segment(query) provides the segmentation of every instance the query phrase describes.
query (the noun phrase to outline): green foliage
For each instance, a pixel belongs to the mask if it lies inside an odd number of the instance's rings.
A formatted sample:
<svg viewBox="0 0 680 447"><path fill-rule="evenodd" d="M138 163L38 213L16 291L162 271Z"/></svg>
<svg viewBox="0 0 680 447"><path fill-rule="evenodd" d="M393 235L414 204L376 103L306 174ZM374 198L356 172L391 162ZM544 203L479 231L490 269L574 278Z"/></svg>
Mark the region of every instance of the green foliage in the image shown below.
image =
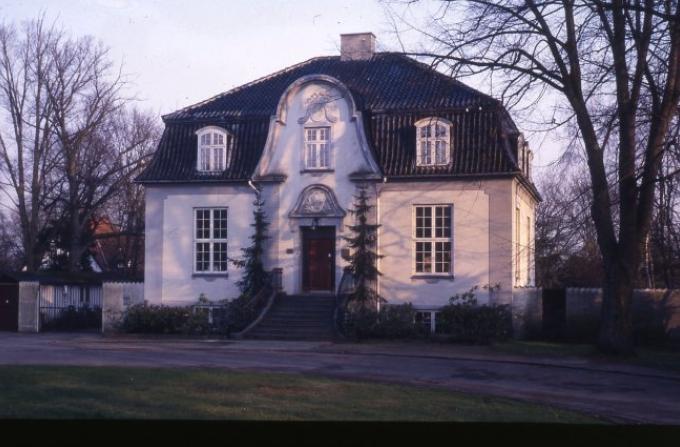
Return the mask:
<svg viewBox="0 0 680 447"><path fill-rule="evenodd" d="M257 318L262 308L249 296L245 295L242 295L237 298L228 302L226 309L226 317L225 322L229 333L234 332L238 332L244 329Z"/></svg>
<svg viewBox="0 0 680 447"><path fill-rule="evenodd" d="M199 335L218 334L225 334L226 330L220 310L213 311L213 322L210 324L209 312L207 308L195 308L191 306L183 306L179 307L162 305L152 305L144 303L130 306L125 313L119 325L118 329L123 332L130 333L161 334Z"/></svg>
<svg viewBox="0 0 680 447"><path fill-rule="evenodd" d="M91 307L87 306L81 307L67 306L55 319L45 320L44 314L40 316L43 318L41 325L42 330L77 330L101 328L102 316L102 310L99 306Z"/></svg>
<svg viewBox="0 0 680 447"><path fill-rule="evenodd" d="M188 320L191 312L190 307L178 307L170 306L149 304L145 303L133 305L128 308L124 315L119 328L122 332L135 333L166 334L180 334L183 327Z"/></svg>
<svg viewBox="0 0 680 447"><path fill-rule="evenodd" d="M265 302L262 298L264 294L259 294L254 297L242 295L232 300L223 300L217 303L209 301L204 294L200 294L197 305L181 306L155 305L144 303L131 306L126 311L118 325L118 331L130 333L190 335L227 335L241 330L248 326L260 313Z"/></svg>
<svg viewBox="0 0 680 447"><path fill-rule="evenodd" d="M475 286L462 294L458 294L450 298L449 304L441 308L437 316L436 332L453 341L487 344L491 342L507 340L512 334L512 315L510 306L504 305L478 305L475 293L479 287Z"/></svg>
<svg viewBox="0 0 680 447"><path fill-rule="evenodd" d="M344 237L351 253L346 259L349 264L348 269L354 277L354 290L349 298L350 302L369 303L377 303L380 298L375 291L374 284L380 274L376 265L376 261L383 256L376 253L377 230L381 225L368 223L369 215L374 206L369 204L366 185L358 186L358 193L355 197L353 208L349 212L355 216L355 225L347 225L353 235Z"/></svg>
<svg viewBox="0 0 680 447"><path fill-rule="evenodd" d="M251 245L242 249L243 256L243 260L231 260L238 267L244 269L242 278L236 283L243 295L252 297L265 287L269 282L269 274L264 270L263 259L265 242L268 238L267 233L269 222L267 222L264 210L264 203L258 191L256 199L253 203L255 205L255 209L253 213L254 221L251 225L254 229L253 233L250 237Z"/></svg>
<svg viewBox="0 0 680 447"><path fill-rule="evenodd" d="M427 332L421 325L416 322L416 311L410 303L399 305L387 305L382 307L379 312L367 306L358 306L353 310L347 313L343 330L344 334L348 337L354 339L377 338L395 339L398 338L417 338L426 336Z"/></svg>

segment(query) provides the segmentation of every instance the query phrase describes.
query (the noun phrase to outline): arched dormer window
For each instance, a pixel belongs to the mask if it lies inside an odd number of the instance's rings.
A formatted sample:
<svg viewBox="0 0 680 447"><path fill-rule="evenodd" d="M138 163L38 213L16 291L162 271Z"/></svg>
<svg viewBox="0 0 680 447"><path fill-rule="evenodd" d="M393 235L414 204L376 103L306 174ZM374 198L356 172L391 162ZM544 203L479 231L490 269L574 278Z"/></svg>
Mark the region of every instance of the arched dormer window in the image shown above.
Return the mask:
<svg viewBox="0 0 680 447"><path fill-rule="evenodd" d="M416 129L417 166L438 166L450 164L452 147L451 142L451 135L452 123L445 119L434 117L429 117L420 120L415 123Z"/></svg>
<svg viewBox="0 0 680 447"><path fill-rule="evenodd" d="M208 126L198 130L196 134L198 138L197 159L197 170L201 172L220 172L226 170L229 166L230 153L233 142L233 138L225 129L215 126Z"/></svg>

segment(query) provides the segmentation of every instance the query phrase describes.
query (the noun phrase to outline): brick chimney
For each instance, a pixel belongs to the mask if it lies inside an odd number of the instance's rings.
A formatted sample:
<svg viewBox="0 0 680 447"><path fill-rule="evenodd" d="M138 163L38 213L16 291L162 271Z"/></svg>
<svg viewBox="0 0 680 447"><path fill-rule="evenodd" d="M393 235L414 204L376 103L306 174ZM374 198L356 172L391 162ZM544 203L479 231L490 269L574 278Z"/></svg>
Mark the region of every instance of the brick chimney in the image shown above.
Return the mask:
<svg viewBox="0 0 680 447"><path fill-rule="evenodd" d="M362 33L341 34L341 61L354 60L364 60L371 59L375 52L375 46L376 36L370 32L366 32Z"/></svg>

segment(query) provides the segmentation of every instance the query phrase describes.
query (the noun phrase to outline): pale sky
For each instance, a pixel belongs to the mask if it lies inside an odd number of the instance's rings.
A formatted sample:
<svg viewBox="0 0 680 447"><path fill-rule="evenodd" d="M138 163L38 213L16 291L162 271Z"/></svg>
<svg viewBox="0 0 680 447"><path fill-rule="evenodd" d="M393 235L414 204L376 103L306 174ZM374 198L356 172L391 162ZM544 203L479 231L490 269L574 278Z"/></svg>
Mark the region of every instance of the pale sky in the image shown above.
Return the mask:
<svg viewBox="0 0 680 447"><path fill-rule="evenodd" d="M140 99L140 106L161 115L208 98L237 86L316 56L338 54L340 33L372 31L378 38L378 50L399 50L398 46L382 4L375 0L292 0L286 1L264 0L237 1L214 0L3 0L0 6L0 20L18 23L23 20L37 17L43 11L50 22L54 20L74 35L93 35L110 48L113 61L122 64L132 83L131 93ZM535 154L534 164L537 171L554 160L558 145L550 138L544 140L542 135L528 136ZM464 81L479 90L489 93L485 87Z"/></svg>

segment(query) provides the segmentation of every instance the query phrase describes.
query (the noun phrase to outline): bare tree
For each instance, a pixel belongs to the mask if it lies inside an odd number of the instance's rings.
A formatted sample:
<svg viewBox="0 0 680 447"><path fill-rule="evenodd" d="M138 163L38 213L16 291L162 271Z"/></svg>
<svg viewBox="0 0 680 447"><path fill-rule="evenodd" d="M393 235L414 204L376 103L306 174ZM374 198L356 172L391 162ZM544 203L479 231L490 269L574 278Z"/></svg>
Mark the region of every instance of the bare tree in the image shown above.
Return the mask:
<svg viewBox="0 0 680 447"><path fill-rule="evenodd" d="M656 181L669 125L677 111L680 94L680 7L675 0L452 0L445 3L429 27L420 29L433 42L433 50L412 53L448 65L456 76L485 75L501 88L502 96L510 102L537 101L549 93L557 100L554 105L555 122L573 122L578 130L578 141L585 151L592 192L591 212L605 271L601 325L598 346L605 352L628 354L633 353L631 307L633 285L637 282L643 249L651 225ZM616 174L613 179L605 172L608 153L616 162ZM612 199L612 191L618 192L618 204Z"/></svg>
<svg viewBox="0 0 680 447"><path fill-rule="evenodd" d="M81 269L81 259L91 241L93 230L93 219L97 214L130 178L146 153L139 150L155 138L155 128L150 125L150 120L137 112L129 113L124 110L130 99L124 96L125 83L120 71L115 69L108 55L108 49L88 36L75 39L61 37L49 47L50 62L53 67L46 86L52 111L50 120L57 142L60 158L57 168L62 175L60 186L53 191L53 197L62 213L63 217L58 226L63 229L63 237L67 243L68 261L68 270L75 271Z"/></svg>
<svg viewBox="0 0 680 447"><path fill-rule="evenodd" d="M132 274L138 273L143 269L145 199L143 186L132 181L140 173L153 154L161 135L160 122L150 113L133 110L127 113L120 130L120 137L139 142L134 148L131 158L140 161L138 163L128 166L124 182L119 186L118 191L108 202L103 211L118 230L112 234L102 234L96 237L102 239L108 239L115 238L115 243L121 256L128 263L122 270Z"/></svg>
<svg viewBox="0 0 680 447"><path fill-rule="evenodd" d="M537 284L542 287L552 288L557 287L598 287L602 285L602 264L596 241L596 232L589 213L592 194L587 179L580 171L569 173L574 169L567 169L557 166L542 175L540 186L544 200L537 208L535 243L536 275Z"/></svg>
<svg viewBox="0 0 680 447"><path fill-rule="evenodd" d="M50 213L47 196L50 190L55 159L54 138L50 125L53 112L47 93L47 82L50 65L49 49L60 36L59 32L45 25L43 17L23 24L19 31L12 25L0 25L0 110L5 122L0 125L0 171L3 176L1 185L7 199L12 205L11 210L18 217L24 264L29 272L37 269L47 248L41 242L38 236L44 229Z"/></svg>
<svg viewBox="0 0 680 447"><path fill-rule="evenodd" d="M14 271L19 269L23 262L23 258L22 247L17 242L17 238L15 238L15 229L16 223L11 221L4 213L0 213L0 271Z"/></svg>
<svg viewBox="0 0 680 447"><path fill-rule="evenodd" d="M656 211L652 226L649 242L646 246L646 270L653 286L658 284L668 288L676 288L680 283L680 183L680 120L676 119L667 140L667 149L663 155L659 175L655 207Z"/></svg>

